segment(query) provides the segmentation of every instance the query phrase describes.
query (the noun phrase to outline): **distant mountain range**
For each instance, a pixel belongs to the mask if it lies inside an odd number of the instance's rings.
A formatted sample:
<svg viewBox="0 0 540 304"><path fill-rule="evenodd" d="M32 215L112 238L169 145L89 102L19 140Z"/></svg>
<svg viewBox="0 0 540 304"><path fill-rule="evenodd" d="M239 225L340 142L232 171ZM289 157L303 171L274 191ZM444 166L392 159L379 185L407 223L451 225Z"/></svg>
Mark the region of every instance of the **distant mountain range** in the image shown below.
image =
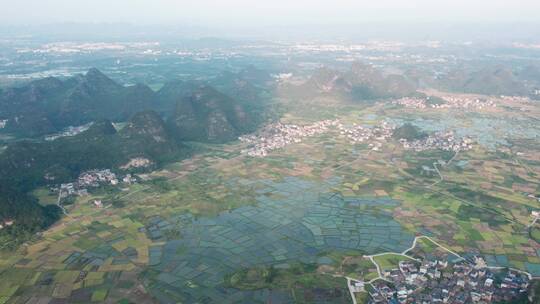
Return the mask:
<svg viewBox="0 0 540 304"><path fill-rule="evenodd" d="M99 119L125 120L137 111L152 108L154 93L147 86L141 85L125 87L116 83L96 69L91 69L85 75L81 75L64 80L51 77L31 82L23 87L7 89L0 96L0 110L3 119L8 119L5 129L10 132L26 136L35 136L55 132L68 126L84 124Z"/></svg>
<svg viewBox="0 0 540 304"><path fill-rule="evenodd" d="M34 137L57 132L69 126L81 125L104 118L113 121L126 121L139 111L154 110L166 119L178 120L173 115L184 115L176 110L188 100L192 100L194 91L201 92L201 87L207 87L206 91L212 90L208 85L203 83L174 81L166 84L157 92L152 91L148 86L141 84L130 86L121 86L96 69L91 69L84 75L80 75L64 80L51 77L34 81L22 87L8 89L0 92L0 120L8 120L3 131L21 136ZM261 90L252 85L246 80L251 73L247 71L240 74L227 75L221 82L224 90L233 93L231 97L222 94L216 97L224 102L207 103L208 111L215 114L220 111L229 111L227 107L245 107L247 102L255 102ZM220 127L236 130L235 122L227 120L235 118L230 115L223 115L228 119L215 122L224 124ZM195 133L204 136L199 130L182 130ZM192 137L193 140L211 140L207 138ZM199 125L192 125L197 127L208 122L202 120ZM201 119L208 119L205 114ZM206 96L210 98L210 93L202 97Z"/></svg>
<svg viewBox="0 0 540 304"><path fill-rule="evenodd" d="M349 71L340 71L327 68L321 68L314 72L312 76L304 83L298 86L292 85L286 85L281 87L281 94L293 96L302 99L308 99L320 96L335 96L348 101L355 102L369 101L369 100L390 98L408 96L416 93L416 89L415 84L402 75L386 75L372 66L360 63L354 63Z"/></svg>
<svg viewBox="0 0 540 304"><path fill-rule="evenodd" d="M420 86L439 89L444 91L490 95L529 96L540 100L540 95L533 93L540 90L540 65L531 65L517 71L509 67L500 65L488 66L484 68L475 70L468 70L464 68L459 68L433 78L423 74L419 70L412 69L402 75L394 74L387 75L372 66L357 62L353 64L349 70L341 71L324 67L315 71L307 81L299 85L285 84L278 87L281 95L303 100L310 100L316 97L326 96L335 97L342 101L353 102L362 102L380 99L396 98L400 97L421 95L416 91Z"/></svg>
<svg viewBox="0 0 540 304"><path fill-rule="evenodd" d="M438 82L442 89L450 91L491 95L527 95L531 92L510 68L502 66L493 66L470 72L461 69L453 71L439 78Z"/></svg>
<svg viewBox="0 0 540 304"><path fill-rule="evenodd" d="M464 93L491 95L524 96L528 96L534 99L540 99L538 92L540 88L540 65L528 65L520 69L515 69L506 65L492 65L478 69L457 68L446 73L439 75L434 79L428 80L430 86L445 91Z"/></svg>

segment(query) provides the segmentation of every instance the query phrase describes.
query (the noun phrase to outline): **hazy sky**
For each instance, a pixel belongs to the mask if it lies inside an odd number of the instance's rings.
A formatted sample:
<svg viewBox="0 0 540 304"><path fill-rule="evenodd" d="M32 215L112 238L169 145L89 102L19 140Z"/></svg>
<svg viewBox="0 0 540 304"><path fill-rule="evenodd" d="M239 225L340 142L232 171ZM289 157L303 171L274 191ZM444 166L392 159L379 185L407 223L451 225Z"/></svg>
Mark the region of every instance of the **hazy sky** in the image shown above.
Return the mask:
<svg viewBox="0 0 540 304"><path fill-rule="evenodd" d="M192 0L36 0L0 0L0 24L34 24L68 22L132 22L142 24L185 24L224 27L291 25L359 24L369 22L434 22L438 21L458 23L465 22L537 22L540 10L540 0L362 0Z"/></svg>

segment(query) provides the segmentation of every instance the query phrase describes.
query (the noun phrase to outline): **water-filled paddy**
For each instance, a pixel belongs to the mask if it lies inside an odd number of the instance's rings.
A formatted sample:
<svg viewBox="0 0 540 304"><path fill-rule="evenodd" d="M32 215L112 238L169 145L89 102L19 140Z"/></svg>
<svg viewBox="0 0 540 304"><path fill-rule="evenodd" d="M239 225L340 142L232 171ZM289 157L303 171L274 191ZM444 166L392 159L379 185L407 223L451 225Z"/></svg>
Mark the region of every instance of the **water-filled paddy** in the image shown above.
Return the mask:
<svg viewBox="0 0 540 304"><path fill-rule="evenodd" d="M242 299L246 302L260 300L261 292L242 292L219 288L225 275L245 268L260 265L282 265L295 262L318 263L326 251L359 250L367 254L389 251L401 251L410 246L414 237L411 233L403 230L401 226L377 206L393 206L399 203L387 198L366 199L344 198L331 192L330 188L334 182L320 183L306 181L296 178L286 178L283 182L253 181L266 185L258 190L257 204L239 208L212 218L195 219L189 214L178 215L169 219L156 219L149 231L157 235L171 229L180 229L181 238L164 244L151 250L151 268L160 274L152 277L154 294L165 299L177 297L189 302L205 299L214 301L233 302Z"/></svg>

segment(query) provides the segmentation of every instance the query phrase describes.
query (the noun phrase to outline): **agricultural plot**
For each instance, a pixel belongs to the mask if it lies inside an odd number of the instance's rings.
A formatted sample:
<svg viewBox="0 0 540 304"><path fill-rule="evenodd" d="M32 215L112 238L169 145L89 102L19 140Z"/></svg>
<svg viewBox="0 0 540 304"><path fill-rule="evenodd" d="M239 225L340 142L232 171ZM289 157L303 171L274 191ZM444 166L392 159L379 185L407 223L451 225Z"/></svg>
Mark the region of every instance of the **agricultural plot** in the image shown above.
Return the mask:
<svg viewBox="0 0 540 304"><path fill-rule="evenodd" d="M520 120L506 130L496 120L505 116L499 112L481 116L405 112L377 104L371 107L331 106L319 113L312 111L303 116L289 112L284 118L285 122L310 123L319 119L340 119L343 123L374 125L384 119L410 121L427 131L437 131L452 127L457 133L479 138L479 144L471 150L457 154L440 151L405 151L397 141L390 141L378 151L370 150L367 144L352 144L337 131L328 132L272 152L268 157L255 159L241 155L242 145L238 143L198 147L206 152L149 174L151 180L116 191L95 191L67 206L69 216L15 253L1 254L0 259L0 303L37 303L50 301L74 303L107 302L111 303L194 302L208 303L329 302L346 303L350 302L343 276L369 281L378 276L372 262L361 256L389 252L400 253L410 247L416 235L427 235L463 256L483 255L490 266L511 266L540 277L540 224L527 228L532 221L531 212L540 208L540 203L529 195L538 194L540 165L537 126ZM456 259L422 238L410 255ZM383 268L395 268L398 256L388 255L375 258ZM55 204L54 196L44 188L33 193L44 204ZM109 207L97 209L90 202L99 198ZM512 149L506 146L513 137L517 138Z"/></svg>
<svg viewBox="0 0 540 304"><path fill-rule="evenodd" d="M172 225L181 227L182 239L167 242L161 247L151 251L151 268L157 275L150 278L152 289L164 297L163 301L201 301L207 298L213 301L228 299L233 302L237 295L229 296L227 289L221 292L216 287L223 283L226 275L240 269L263 265L269 265L285 267L290 263L324 263L318 256L324 252L338 250L344 251L355 250L369 254L381 251L396 251L403 250L411 244L414 236L405 230L387 215L373 214L369 210L362 210L359 206L382 205L397 205L390 199L369 199L345 198L328 192L331 186L336 184L338 180L330 180L325 184L309 182L296 178L285 178L283 182L278 183L267 180L252 181L266 185L257 191L258 195L256 206L245 206L221 214L214 218L202 218L196 219L189 215L182 215L168 219L156 220L148 230L155 235L164 235L158 231L168 230ZM215 288L215 292L209 293L209 288ZM248 302L254 299L244 299Z"/></svg>

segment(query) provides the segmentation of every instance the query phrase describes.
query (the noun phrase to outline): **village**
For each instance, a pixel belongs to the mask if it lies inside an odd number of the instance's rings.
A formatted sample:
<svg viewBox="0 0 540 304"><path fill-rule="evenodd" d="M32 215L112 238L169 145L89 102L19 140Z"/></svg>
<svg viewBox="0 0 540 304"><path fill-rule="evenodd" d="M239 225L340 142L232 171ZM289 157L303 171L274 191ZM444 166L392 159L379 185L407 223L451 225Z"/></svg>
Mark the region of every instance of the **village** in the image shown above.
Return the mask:
<svg viewBox="0 0 540 304"><path fill-rule="evenodd" d="M447 108L460 109L470 109L481 110L485 108L496 108L497 104L491 99L485 100L477 98L458 96L441 96L441 98L447 102L444 104L436 104L431 107L441 109Z"/></svg>
<svg viewBox="0 0 540 304"><path fill-rule="evenodd" d="M486 100L478 98L467 97L461 96L443 96L439 97L446 103L429 103L431 98L429 96L425 98L407 97L402 98L392 101L392 105L399 105L407 108L420 109L432 108L433 109L468 109L481 110L487 108L496 108L497 106L496 102L490 99Z"/></svg>
<svg viewBox="0 0 540 304"><path fill-rule="evenodd" d="M130 174L127 174L120 178L109 169L104 169L100 170L96 169L95 170L91 170L81 173L76 181L68 183L63 183L58 186L51 187L49 190L54 193L58 193L59 202L63 199L72 196L83 196L88 195L88 189L107 185L116 186L120 184L129 185L135 183L139 180ZM95 201L94 204L98 207L102 207L101 201Z"/></svg>
<svg viewBox="0 0 540 304"><path fill-rule="evenodd" d="M336 126L339 122L336 120L324 120L309 125L303 126L292 124L287 124L277 123L268 125L254 135L247 135L239 137L240 142L249 144L251 147L241 152L253 157L266 157L270 151L282 148L292 143L297 143L301 142L303 138L308 137L327 132L331 126Z"/></svg>
<svg viewBox="0 0 540 304"><path fill-rule="evenodd" d="M369 284L370 303L455 303L459 304L468 303L495 303L515 300L525 295L529 285L530 278L528 274L508 269L503 269L488 267L482 258L475 257L474 259L461 259L452 263L445 259L426 259L401 261L398 268L383 271L381 279ZM353 280L349 283L355 292L363 291L366 284L361 281Z"/></svg>
<svg viewBox="0 0 540 304"><path fill-rule="evenodd" d="M7 218L9 219L0 220L0 229L2 229L6 227L12 226L15 222L15 220L11 219Z"/></svg>
<svg viewBox="0 0 540 304"><path fill-rule="evenodd" d="M395 126L385 121L383 121L379 126L375 126L371 128L366 127L359 125L355 123L351 127L347 127L341 124L338 124L338 127L340 134L346 136L349 140L351 144L361 143L369 141L368 145L372 150L377 151L382 147L384 142L391 138L395 129Z"/></svg>
<svg viewBox="0 0 540 304"><path fill-rule="evenodd" d="M502 95L500 96L501 100L510 102L514 102L529 103L533 101L528 97L524 96L510 96Z"/></svg>
<svg viewBox="0 0 540 304"><path fill-rule="evenodd" d="M64 130L62 132L46 136L44 139L47 141L52 141L62 137L69 137L74 136L88 130L93 123L89 123L84 125L73 127L75 126L70 126Z"/></svg>
<svg viewBox="0 0 540 304"><path fill-rule="evenodd" d="M324 120L305 126L277 123L268 125L256 134L245 135L238 138L240 141L249 145L249 148L242 150L242 153L252 157L266 157L270 151L282 148L290 144L302 142L303 138L325 133L332 127L336 127L341 136L345 136L351 144L366 143L371 150L378 151L383 147L385 143L393 137L396 126L389 122L383 121L378 125L372 127L368 127L353 123L352 126L346 126L337 120ZM437 132L419 139L412 140L398 139L404 149L418 151L435 150L437 149L447 151L466 151L472 149L473 140L468 137L457 137L452 130L443 132Z"/></svg>
<svg viewBox="0 0 540 304"><path fill-rule="evenodd" d="M426 104L426 99L409 97L405 97L395 100L393 100L392 103L394 105L399 105L407 108L418 109L424 109L428 107L427 102Z"/></svg>
<svg viewBox="0 0 540 304"><path fill-rule="evenodd" d="M471 150L473 141L470 137L459 138L450 130L445 132L436 132L428 136L418 139L413 140L399 139L404 149L418 151L434 150L455 151L453 152ZM393 137L395 126L385 121L379 125L371 128L364 127L359 125L353 124L352 128L347 128L340 124L338 126L341 135L345 135L350 140L352 144L357 143L369 142L368 146L372 151L377 151L383 147L384 142Z"/></svg>
<svg viewBox="0 0 540 304"><path fill-rule="evenodd" d="M417 152L436 149L446 151L452 151L456 152L461 151L466 151L472 149L472 145L473 141L471 138L467 137L460 138L455 136L454 132L450 131L444 132L437 132L424 138L411 141L408 141L404 139L399 139L405 149L412 150Z"/></svg>

